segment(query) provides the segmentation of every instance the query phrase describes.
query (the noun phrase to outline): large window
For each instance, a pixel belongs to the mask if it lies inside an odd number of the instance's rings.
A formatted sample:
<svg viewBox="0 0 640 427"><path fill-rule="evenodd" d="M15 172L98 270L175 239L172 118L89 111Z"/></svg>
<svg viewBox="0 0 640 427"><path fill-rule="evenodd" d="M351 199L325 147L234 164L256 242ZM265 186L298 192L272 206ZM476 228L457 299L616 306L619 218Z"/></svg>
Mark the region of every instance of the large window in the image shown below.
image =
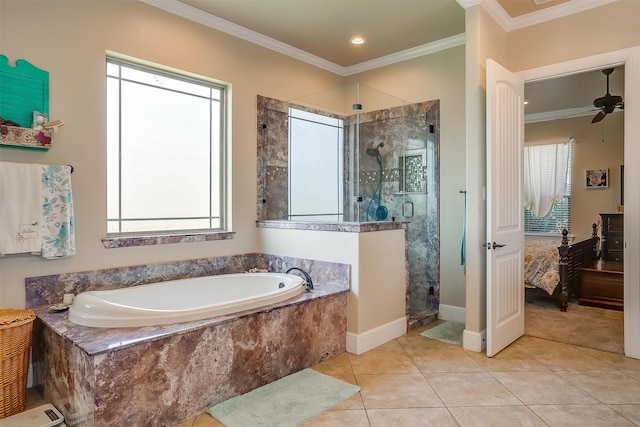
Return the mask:
<svg viewBox="0 0 640 427"><path fill-rule="evenodd" d="M571 187L572 165L572 142L558 144L532 145L525 147L525 197L528 201L529 206L525 208L525 233L561 233L564 228L570 230L571 224ZM527 197L526 193L543 193L548 190L548 195L537 198L544 200L542 204L548 203L549 208L533 206L531 201L536 197ZM545 187L551 187L546 190L527 188L536 186ZM536 215L535 211L546 213L545 215ZM530 181L528 187L526 183L527 176Z"/></svg>
<svg viewBox="0 0 640 427"><path fill-rule="evenodd" d="M164 71L107 57L106 71L107 89L107 180L107 230L109 235L143 234L167 234L198 231L224 231L226 226L225 215L225 87L207 80Z"/></svg>
<svg viewBox="0 0 640 427"><path fill-rule="evenodd" d="M343 120L300 110L293 108L289 108L289 219L294 220L331 221L341 221L343 217L343 179L344 171L343 160L344 154L343 129Z"/></svg>

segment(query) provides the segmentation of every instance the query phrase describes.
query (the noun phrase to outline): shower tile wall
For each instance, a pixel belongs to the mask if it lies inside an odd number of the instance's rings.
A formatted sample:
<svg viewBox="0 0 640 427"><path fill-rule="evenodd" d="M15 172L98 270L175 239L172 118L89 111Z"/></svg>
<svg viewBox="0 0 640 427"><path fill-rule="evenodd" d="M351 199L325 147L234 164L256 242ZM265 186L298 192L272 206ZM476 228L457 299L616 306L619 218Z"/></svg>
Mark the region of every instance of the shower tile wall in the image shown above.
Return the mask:
<svg viewBox="0 0 640 427"><path fill-rule="evenodd" d="M258 125L257 134L257 192L258 198L257 219L262 220L271 220L288 219L288 198L289 194L288 161L289 148L288 143L288 108L293 104L257 95L257 121ZM306 107L294 106L307 111L334 117L340 116L325 113L316 109Z"/></svg>
<svg viewBox="0 0 640 427"><path fill-rule="evenodd" d="M269 98L258 96L257 101L257 122L258 126L257 133L257 183L258 207L257 218L262 220L271 219L288 219L288 150L287 103Z"/></svg>
<svg viewBox="0 0 640 427"><path fill-rule="evenodd" d="M349 155L356 150L345 148L345 221L375 221L375 206L371 207L367 217L367 208L378 183L380 175L380 168L375 157L366 154L366 149L378 147L382 143L380 149L383 164L381 198L388 211L386 220L409 221L408 234L408 266L409 274L408 297L408 314L437 311L439 304L440 251L439 232L439 154L440 132L439 101L435 100L359 114L359 171L357 179L359 184L359 196L363 196L363 202L354 203L354 186L347 184L353 181ZM257 169L258 187L258 220L288 219L288 157L287 102L259 96L257 100L258 121L258 165ZM345 120L345 147L349 147L355 139L355 115L341 117ZM401 170L400 165L403 155L410 167ZM413 217L408 219L405 215L410 208L413 212Z"/></svg>
<svg viewBox="0 0 640 427"><path fill-rule="evenodd" d="M379 146L383 164L381 202L388 210L387 220L408 221L408 268L409 272L408 309L410 315L425 312L437 311L439 304L439 255L440 251L439 236L439 101L435 100L360 115L360 172L359 176L360 193L364 198L363 203L359 204L361 218L367 221L367 207L377 186L380 169L375 157L366 154L366 149ZM400 163L403 156L409 159L410 169L401 170ZM369 220L375 220L375 205L368 214ZM433 286L433 294L429 293ZM413 217L408 217L412 211Z"/></svg>

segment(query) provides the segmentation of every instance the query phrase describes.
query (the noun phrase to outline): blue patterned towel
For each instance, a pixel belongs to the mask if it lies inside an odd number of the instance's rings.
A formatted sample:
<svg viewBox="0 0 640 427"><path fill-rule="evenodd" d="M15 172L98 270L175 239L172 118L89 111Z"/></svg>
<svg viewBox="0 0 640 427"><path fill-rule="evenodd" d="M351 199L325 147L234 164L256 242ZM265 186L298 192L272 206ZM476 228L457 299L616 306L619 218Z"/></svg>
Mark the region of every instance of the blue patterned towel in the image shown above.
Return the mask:
<svg viewBox="0 0 640 427"><path fill-rule="evenodd" d="M75 255L75 240L74 217L71 183L71 167L64 165L42 165L42 221L41 225L42 241L41 256L46 259L58 259Z"/></svg>

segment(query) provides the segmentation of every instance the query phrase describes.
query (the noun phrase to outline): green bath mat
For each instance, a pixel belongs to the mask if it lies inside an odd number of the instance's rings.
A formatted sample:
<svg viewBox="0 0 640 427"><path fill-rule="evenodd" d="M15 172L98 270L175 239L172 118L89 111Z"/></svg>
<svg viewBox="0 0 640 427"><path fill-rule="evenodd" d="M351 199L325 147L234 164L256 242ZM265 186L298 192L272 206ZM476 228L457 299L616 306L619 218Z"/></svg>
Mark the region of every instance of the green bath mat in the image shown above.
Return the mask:
<svg viewBox="0 0 640 427"><path fill-rule="evenodd" d="M327 409L341 402L359 391L359 387L320 373L311 369L305 369L247 393L227 400L211 408L207 412L227 427L290 427L297 426Z"/></svg>
<svg viewBox="0 0 640 427"><path fill-rule="evenodd" d="M449 321L424 331L420 335L422 336L451 344L462 345L462 337L465 325L464 323Z"/></svg>

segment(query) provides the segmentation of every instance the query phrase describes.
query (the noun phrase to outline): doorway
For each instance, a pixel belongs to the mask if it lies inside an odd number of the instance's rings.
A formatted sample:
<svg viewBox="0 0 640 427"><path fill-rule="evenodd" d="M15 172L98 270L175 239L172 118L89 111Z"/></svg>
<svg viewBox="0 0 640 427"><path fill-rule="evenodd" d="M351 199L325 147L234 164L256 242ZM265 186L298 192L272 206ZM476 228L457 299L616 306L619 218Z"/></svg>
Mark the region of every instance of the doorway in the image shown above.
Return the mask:
<svg viewBox="0 0 640 427"><path fill-rule="evenodd" d="M624 110L618 107L602 118L599 109L593 106L593 101L606 93L624 94L624 65L610 68L611 74L603 74L602 70L595 70L525 83L525 147L552 150L556 146L570 146L569 175L564 196L550 211L542 210L544 217L540 218L527 209L525 213L525 248L529 248L524 277L533 283L545 282L541 276L548 272L538 266L542 259L532 255L540 253L541 248L548 248L550 257L557 258L562 228L568 228L574 243L590 238L593 224L598 224L598 235L605 228L610 214L622 209L622 181L621 167L624 163ZM568 313L558 313L557 299L543 296L529 297L525 306L525 335L618 353L623 353L623 313L607 310L618 307L613 300L622 301L623 262L599 262L600 270L593 269L585 272L592 279L586 280L584 294L580 294L580 288L570 295ZM606 181L600 186L586 186L584 180L585 170L606 170ZM552 189L540 188L535 194L544 199L538 194ZM548 161L538 167L549 168ZM601 284L614 278L606 287ZM539 179L538 175L531 173L532 179ZM623 213L616 218L622 221ZM607 271L616 268L615 274Z"/></svg>
<svg viewBox="0 0 640 427"><path fill-rule="evenodd" d="M624 189L625 213L624 244L624 262L625 266L624 283L624 305L625 354L630 357L640 358L640 330L633 326L640 323L640 264L630 261L640 259L640 249L637 244L640 240L640 198L638 194L638 185L631 186L630 182L636 184L640 182L640 147L630 142L640 140L640 125L637 121L627 120L624 124L624 177L626 184ZM636 47L622 50L519 72L518 74L526 82L531 82L624 64L625 68L625 113L631 118L635 112L633 102L640 99L640 48Z"/></svg>

